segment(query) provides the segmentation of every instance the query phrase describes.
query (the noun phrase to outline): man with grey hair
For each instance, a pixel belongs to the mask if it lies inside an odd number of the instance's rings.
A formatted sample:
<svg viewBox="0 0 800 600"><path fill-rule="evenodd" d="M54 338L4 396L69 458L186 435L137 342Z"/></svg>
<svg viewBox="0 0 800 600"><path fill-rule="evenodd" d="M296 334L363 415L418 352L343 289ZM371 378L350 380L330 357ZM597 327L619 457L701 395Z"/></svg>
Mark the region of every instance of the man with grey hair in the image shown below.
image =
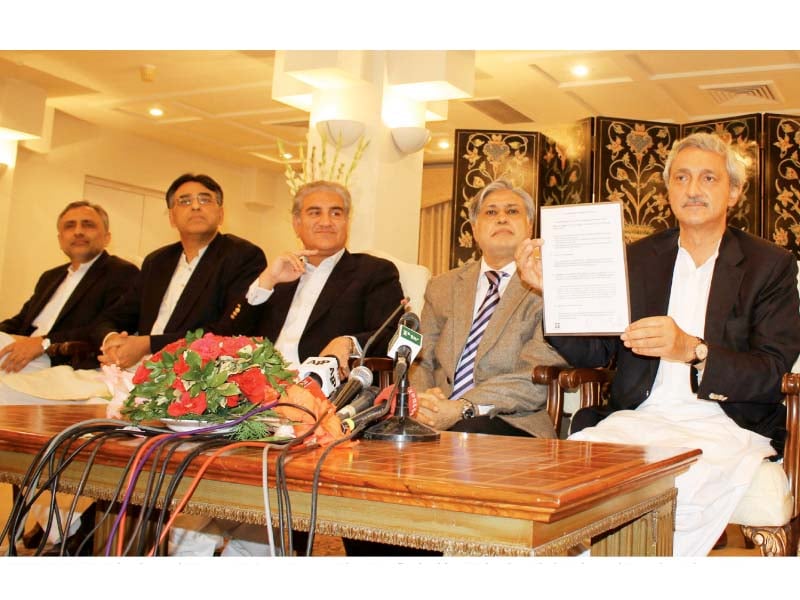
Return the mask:
<svg viewBox="0 0 800 600"><path fill-rule="evenodd" d="M303 246L300 250L284 252L274 259L251 286L247 296L248 312L243 308L240 320L251 319L250 332L271 339L287 360L296 367L309 356L337 356L342 375L346 375L348 358L359 354L367 341L400 302L403 297L398 270L392 262L363 253L350 253L346 248L351 210L350 192L338 182L314 181L300 187L293 198L292 219L294 229ZM372 351L376 356L384 355L394 330L391 326L374 343Z"/></svg>
<svg viewBox="0 0 800 600"><path fill-rule="evenodd" d="M547 389L531 382L532 367L536 365L563 365L564 361L543 339L541 325L541 297L524 287L516 272L514 257L517 246L532 235L534 216L533 201L528 193L501 179L486 185L468 210L474 238L481 251L481 260L452 270L432 279L427 286L420 330L424 337L419 359L410 370L410 382L419 396L418 421L437 429L524 436L555 437L556 433L545 409Z"/></svg>
<svg viewBox="0 0 800 600"><path fill-rule="evenodd" d="M129 262L107 253L105 249L111 239L108 214L101 206L84 201L69 203L57 217L58 242L70 262L44 272L40 277L30 298L16 315L0 322L0 331L10 335L0 335L0 372L15 373L27 368L32 369L34 360L42 368L69 363L72 357L53 352L57 345L66 342L89 342L89 332L99 314L118 300L138 273L138 268ZM88 352L73 365L80 368L96 368L98 364L95 353Z"/></svg>
<svg viewBox="0 0 800 600"><path fill-rule="evenodd" d="M664 175L677 228L661 231L628 246L627 254L632 322L619 337L551 337L549 341L576 367L601 367L617 361L607 408L579 410L573 418L571 439L651 445L701 448L703 453L698 462L675 480L678 490L674 552L677 556L702 556L711 551L764 458L782 453L786 412L781 397L781 377L790 370L800 350L800 303L797 290L797 262L790 253L764 240L727 226L727 211L738 203L745 176L744 166L731 147L714 134L696 133L676 142L665 165ZM536 289L542 290L541 264L536 251L542 240L533 240L521 245L516 258L522 279Z"/></svg>

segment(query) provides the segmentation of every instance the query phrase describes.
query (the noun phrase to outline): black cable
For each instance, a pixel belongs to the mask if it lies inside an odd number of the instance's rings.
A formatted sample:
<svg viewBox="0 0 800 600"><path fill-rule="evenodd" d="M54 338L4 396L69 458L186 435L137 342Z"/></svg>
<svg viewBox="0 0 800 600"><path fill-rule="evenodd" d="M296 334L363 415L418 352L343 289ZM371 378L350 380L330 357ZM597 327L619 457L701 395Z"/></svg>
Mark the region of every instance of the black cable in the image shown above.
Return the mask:
<svg viewBox="0 0 800 600"><path fill-rule="evenodd" d="M323 463L331 451L339 445L353 439L363 431L368 426L373 422L366 422L352 430L349 434L335 441L324 450L315 467L314 476L312 481L310 507L309 528L309 533L307 541L306 556L312 556L317 514L319 479ZM396 384L395 382L390 390L386 402L386 412L383 416L388 413L392 397L395 392Z"/></svg>

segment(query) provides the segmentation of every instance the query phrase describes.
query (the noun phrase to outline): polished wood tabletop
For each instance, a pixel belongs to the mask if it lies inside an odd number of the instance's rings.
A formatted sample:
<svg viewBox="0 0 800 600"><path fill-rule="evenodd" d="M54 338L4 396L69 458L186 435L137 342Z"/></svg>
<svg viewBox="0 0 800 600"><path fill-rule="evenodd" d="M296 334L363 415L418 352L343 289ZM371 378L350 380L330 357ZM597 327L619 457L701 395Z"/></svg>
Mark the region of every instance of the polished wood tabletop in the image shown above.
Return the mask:
<svg viewBox="0 0 800 600"><path fill-rule="evenodd" d="M396 505L424 507L458 513L518 519L530 522L553 523L595 508L645 489L651 495L674 490L674 477L687 469L700 454L700 450L645 447L625 445L443 432L438 441L406 443L361 440L351 448L336 448L327 456L320 474L319 494ZM9 462L10 455L34 455L53 436L75 423L104 417L104 406L1 406L0 411L0 461ZM218 458L204 474L204 479L260 488L262 452L255 448L240 448ZM308 492L322 449L300 454L287 462L285 469L290 489ZM97 459L99 464L123 467L142 438L107 441ZM0 463L0 476L14 483L13 472L21 469ZM269 459L271 475L274 471L276 450ZM646 497L632 497L629 505ZM177 452L175 462L183 456Z"/></svg>

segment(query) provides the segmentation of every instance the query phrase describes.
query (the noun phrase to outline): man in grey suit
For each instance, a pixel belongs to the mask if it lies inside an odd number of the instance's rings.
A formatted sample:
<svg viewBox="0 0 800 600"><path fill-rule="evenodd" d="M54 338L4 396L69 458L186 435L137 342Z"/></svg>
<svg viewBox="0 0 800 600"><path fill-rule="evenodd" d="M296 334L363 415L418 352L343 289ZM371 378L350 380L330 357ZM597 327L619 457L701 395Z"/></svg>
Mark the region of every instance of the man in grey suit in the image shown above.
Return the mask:
<svg viewBox="0 0 800 600"><path fill-rule="evenodd" d="M544 341L541 326L541 297L524 286L516 273L515 250L522 241L531 237L534 219L533 201L527 193L505 180L497 180L484 188L469 209L474 239L482 251L481 261L459 267L432 279L427 286L420 330L423 335L423 346L418 360L410 372L410 382L419 396L418 420L437 429L509 435L556 437L553 425L545 410L547 388L531 383L531 372L534 365L565 365L563 358Z"/></svg>

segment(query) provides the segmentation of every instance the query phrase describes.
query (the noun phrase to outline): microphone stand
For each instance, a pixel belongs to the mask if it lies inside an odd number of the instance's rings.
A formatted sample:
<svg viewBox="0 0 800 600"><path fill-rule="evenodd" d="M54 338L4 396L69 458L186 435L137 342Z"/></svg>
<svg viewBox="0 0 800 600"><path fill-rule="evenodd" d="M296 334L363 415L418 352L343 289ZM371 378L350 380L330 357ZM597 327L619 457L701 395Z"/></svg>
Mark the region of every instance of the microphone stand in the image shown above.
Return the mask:
<svg viewBox="0 0 800 600"><path fill-rule="evenodd" d="M368 439L403 442L434 441L440 438L439 432L417 421L410 416L408 410L408 382L407 375L408 369L407 365L402 374L395 383L396 397L396 407L394 415L371 426L364 431L363 438Z"/></svg>

